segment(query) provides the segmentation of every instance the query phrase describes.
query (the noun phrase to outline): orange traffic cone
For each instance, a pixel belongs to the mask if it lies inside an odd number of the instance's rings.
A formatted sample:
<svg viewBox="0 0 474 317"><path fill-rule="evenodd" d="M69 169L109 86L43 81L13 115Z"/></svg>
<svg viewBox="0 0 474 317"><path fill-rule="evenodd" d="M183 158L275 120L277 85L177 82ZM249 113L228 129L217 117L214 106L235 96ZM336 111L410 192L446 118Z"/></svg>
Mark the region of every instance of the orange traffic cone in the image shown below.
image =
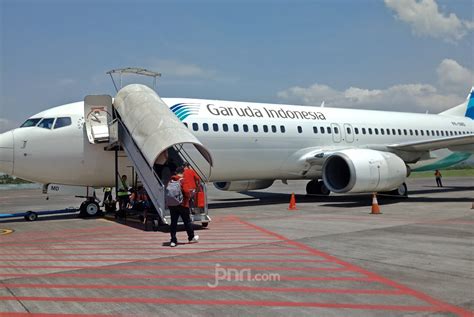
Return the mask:
<svg viewBox="0 0 474 317"><path fill-rule="evenodd" d="M381 214L378 202L376 197L376 193L373 193L372 203L371 214Z"/></svg>
<svg viewBox="0 0 474 317"><path fill-rule="evenodd" d="M296 202L294 193L292 193L291 196L289 205L288 210L297 210L296 206Z"/></svg>

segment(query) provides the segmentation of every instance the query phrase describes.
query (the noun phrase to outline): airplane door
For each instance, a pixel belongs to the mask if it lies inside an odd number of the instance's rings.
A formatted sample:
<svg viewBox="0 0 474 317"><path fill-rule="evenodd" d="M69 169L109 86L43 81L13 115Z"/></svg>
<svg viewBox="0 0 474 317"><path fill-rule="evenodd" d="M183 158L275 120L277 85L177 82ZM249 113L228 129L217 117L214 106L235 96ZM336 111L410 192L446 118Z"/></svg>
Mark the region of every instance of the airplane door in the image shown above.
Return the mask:
<svg viewBox="0 0 474 317"><path fill-rule="evenodd" d="M354 141L354 132L353 127L349 124L345 123L347 124L344 124L344 129L345 137L346 142L351 143Z"/></svg>
<svg viewBox="0 0 474 317"><path fill-rule="evenodd" d="M339 143L341 140L341 133L340 128L338 124L332 123L331 126L333 140L335 143Z"/></svg>

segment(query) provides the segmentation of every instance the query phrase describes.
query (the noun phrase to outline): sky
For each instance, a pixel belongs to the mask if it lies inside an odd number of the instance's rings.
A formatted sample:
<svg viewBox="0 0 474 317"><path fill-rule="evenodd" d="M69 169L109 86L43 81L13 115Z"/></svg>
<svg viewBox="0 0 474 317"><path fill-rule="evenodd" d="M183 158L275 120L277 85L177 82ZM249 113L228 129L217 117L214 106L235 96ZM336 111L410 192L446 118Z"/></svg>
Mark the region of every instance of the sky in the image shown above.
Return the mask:
<svg viewBox="0 0 474 317"><path fill-rule="evenodd" d="M187 1L35 0L0 0L0 132L16 127L28 117L50 107L81 100L88 94L116 94L106 71L116 68L134 66L162 72L157 89L161 97L185 97L307 105L318 106L324 101L326 107L339 107L437 113L463 102L474 83L474 6L472 0L358 0L292 0ZM137 78L127 78L132 83Z"/></svg>

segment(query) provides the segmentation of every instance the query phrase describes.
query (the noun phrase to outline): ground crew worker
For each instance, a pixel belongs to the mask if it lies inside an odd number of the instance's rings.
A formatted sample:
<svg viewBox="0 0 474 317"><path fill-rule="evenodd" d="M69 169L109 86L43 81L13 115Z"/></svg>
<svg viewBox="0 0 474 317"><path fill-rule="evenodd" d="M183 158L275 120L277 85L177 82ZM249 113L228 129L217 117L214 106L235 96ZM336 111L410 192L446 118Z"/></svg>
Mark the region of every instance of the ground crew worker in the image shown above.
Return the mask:
<svg viewBox="0 0 474 317"><path fill-rule="evenodd" d="M435 173L434 173L437 185L437 187L443 187L441 179L442 178L442 174L438 171L440 170L436 170Z"/></svg>
<svg viewBox="0 0 474 317"><path fill-rule="evenodd" d="M191 167L189 163L185 161L184 166L182 185L183 195L183 206L188 208L192 208L195 206L194 199L196 193L200 187L200 183L201 181L199 177L195 171Z"/></svg>
<svg viewBox="0 0 474 317"><path fill-rule="evenodd" d="M104 187L103 189L104 195L102 203L102 207L104 207L106 202L110 203L112 200L112 188L110 187Z"/></svg>
<svg viewBox="0 0 474 317"><path fill-rule="evenodd" d="M123 175L118 185L119 185L118 193L117 193L119 204L119 210L125 210L127 205L129 201L129 194L127 180L127 176Z"/></svg>

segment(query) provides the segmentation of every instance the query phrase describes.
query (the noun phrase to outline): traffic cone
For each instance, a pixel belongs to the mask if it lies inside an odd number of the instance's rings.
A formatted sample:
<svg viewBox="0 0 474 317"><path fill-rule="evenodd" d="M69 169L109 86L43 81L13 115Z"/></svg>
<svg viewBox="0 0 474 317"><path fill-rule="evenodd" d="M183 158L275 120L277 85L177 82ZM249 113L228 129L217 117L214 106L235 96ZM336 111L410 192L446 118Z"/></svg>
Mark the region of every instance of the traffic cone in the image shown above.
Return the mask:
<svg viewBox="0 0 474 317"><path fill-rule="evenodd" d="M376 193L373 193L372 203L371 214L381 214L379 205L376 197Z"/></svg>
<svg viewBox="0 0 474 317"><path fill-rule="evenodd" d="M297 210L296 206L296 202L294 193L292 193L291 196L289 205L288 210Z"/></svg>

